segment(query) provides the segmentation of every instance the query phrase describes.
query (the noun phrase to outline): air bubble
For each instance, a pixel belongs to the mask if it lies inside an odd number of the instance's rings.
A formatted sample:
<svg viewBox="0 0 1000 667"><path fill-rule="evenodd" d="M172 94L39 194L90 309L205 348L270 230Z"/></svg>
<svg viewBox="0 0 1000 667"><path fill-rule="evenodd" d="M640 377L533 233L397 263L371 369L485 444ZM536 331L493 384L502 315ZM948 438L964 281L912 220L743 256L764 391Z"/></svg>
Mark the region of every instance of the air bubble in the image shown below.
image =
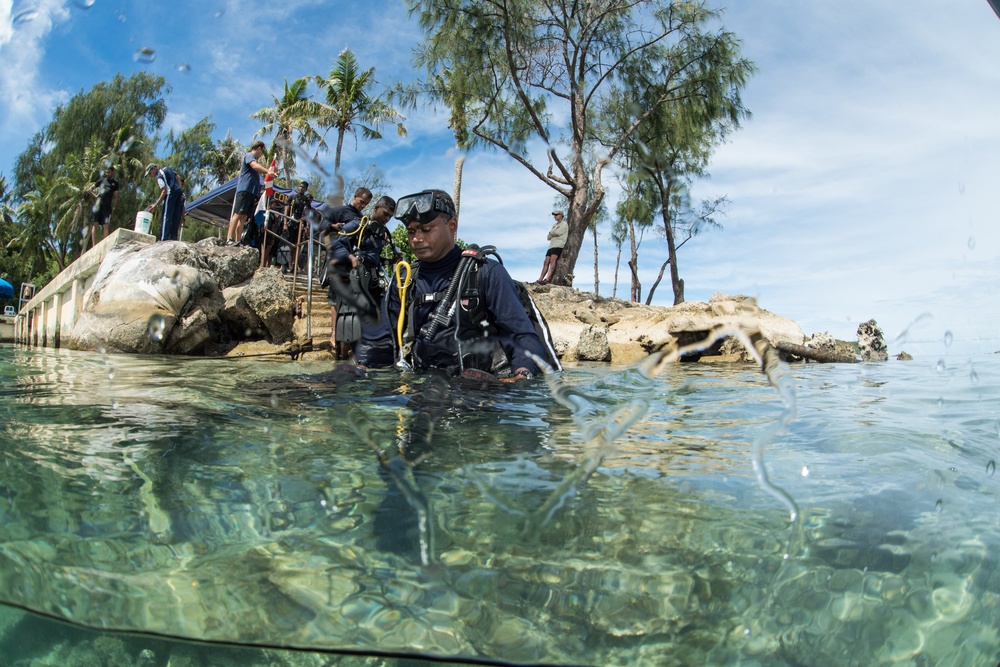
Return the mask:
<svg viewBox="0 0 1000 667"><path fill-rule="evenodd" d="M155 50L148 47L141 47L134 52L133 59L136 62L147 63L152 63L156 57Z"/></svg>
<svg viewBox="0 0 1000 667"><path fill-rule="evenodd" d="M156 314L149 318L148 323L148 334L151 340L155 342L159 342L162 341L166 325L165 319L162 315Z"/></svg>

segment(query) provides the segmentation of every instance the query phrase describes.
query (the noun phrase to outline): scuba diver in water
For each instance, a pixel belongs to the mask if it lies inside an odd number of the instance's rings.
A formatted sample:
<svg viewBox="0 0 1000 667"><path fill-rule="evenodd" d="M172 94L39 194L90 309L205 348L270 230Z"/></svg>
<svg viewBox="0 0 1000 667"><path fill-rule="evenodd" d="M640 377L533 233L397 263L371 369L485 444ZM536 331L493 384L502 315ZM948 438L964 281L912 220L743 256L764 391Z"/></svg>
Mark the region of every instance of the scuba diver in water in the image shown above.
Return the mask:
<svg viewBox="0 0 1000 667"><path fill-rule="evenodd" d="M458 225L457 212L451 197L442 190L425 190L402 198L397 202L396 217L405 225L411 250L418 260L408 287L389 301L389 322L397 322L397 354L399 360L417 370L440 369L452 375L494 375L506 381L531 378L540 371L535 359L542 359L553 371L560 368L547 326L522 285L512 279L491 247L470 246L464 250L455 242Z"/></svg>
<svg viewBox="0 0 1000 667"><path fill-rule="evenodd" d="M386 226L396 209L396 203L391 197L383 196L375 203L371 216L349 221L340 228L340 235L330 248L331 262L335 269L331 276L331 296L336 295L335 337L338 342L354 346L355 359L359 366L367 367L391 365L393 358L391 334L383 306L389 282L382 263L382 250L387 245L392 246L392 238ZM394 252L394 262L400 259L399 252Z"/></svg>

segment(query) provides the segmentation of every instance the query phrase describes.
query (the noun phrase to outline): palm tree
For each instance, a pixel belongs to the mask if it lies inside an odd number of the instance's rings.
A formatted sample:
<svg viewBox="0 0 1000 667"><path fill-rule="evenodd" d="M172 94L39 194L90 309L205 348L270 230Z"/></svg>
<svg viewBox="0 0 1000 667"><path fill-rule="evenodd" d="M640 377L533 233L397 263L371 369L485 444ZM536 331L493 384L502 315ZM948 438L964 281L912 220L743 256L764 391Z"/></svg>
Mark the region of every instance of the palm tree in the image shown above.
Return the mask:
<svg viewBox="0 0 1000 667"><path fill-rule="evenodd" d="M339 55L327 78L316 77L316 83L325 94L325 101L321 103L321 114L318 120L323 127L337 130L337 143L335 151L335 172L339 173L344 136L349 132L356 136L359 129L365 139L381 139L380 127L387 123L395 123L398 136L405 136L406 129L402 122L406 118L379 97L371 97L366 90L374 83L375 67L361 71L354 53L347 47Z"/></svg>
<svg viewBox="0 0 1000 667"><path fill-rule="evenodd" d="M269 152L278 162L279 166L285 177L286 184L290 183L295 166L295 150L294 133L298 134L298 146L309 146L317 144L321 147L326 147L325 139L313 126L311 121L322 114L320 106L307 97L306 90L308 82L307 78L298 78L290 85L284 79L284 92L281 99L272 96L274 106L262 108L250 116L265 123L255 136L264 136L273 132L275 136Z"/></svg>
<svg viewBox="0 0 1000 667"><path fill-rule="evenodd" d="M218 140L214 149L207 152L205 158L208 164L201 170L207 175L215 179L218 185L222 185L238 174L243 156L246 152L246 148L233 138L230 129L224 139Z"/></svg>

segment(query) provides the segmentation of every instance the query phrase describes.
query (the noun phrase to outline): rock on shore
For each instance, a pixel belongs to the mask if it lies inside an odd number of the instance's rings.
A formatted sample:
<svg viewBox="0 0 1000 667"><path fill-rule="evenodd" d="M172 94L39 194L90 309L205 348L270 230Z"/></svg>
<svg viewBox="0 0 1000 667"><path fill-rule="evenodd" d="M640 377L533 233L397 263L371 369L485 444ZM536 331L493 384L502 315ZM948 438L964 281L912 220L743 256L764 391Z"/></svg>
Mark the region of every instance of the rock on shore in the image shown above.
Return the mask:
<svg viewBox="0 0 1000 667"><path fill-rule="evenodd" d="M772 345L785 342L801 345L805 339L799 324L758 307L755 298L739 295L731 296L716 292L708 302L686 302L673 307L649 306L613 298L603 298L568 287L528 285L529 291L549 324L557 350L564 360L603 361L618 363L629 363L644 357L659 344L671 338L684 345L703 339L708 332L718 326L738 325L750 329L757 328ZM704 353L703 358L731 361L747 360L748 356L740 345L723 342Z"/></svg>

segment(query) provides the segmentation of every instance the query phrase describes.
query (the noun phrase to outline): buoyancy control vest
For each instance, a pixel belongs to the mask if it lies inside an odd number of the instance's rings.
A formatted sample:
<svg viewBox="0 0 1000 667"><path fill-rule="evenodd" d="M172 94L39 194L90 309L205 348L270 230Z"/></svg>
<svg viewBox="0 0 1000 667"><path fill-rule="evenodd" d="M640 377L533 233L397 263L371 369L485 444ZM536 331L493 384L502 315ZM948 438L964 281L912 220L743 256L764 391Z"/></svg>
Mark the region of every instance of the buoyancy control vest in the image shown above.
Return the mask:
<svg viewBox="0 0 1000 667"><path fill-rule="evenodd" d="M480 272L487 262L503 263L494 246L470 246L464 251L446 289L417 297L410 296L404 305L406 320L403 337L403 354L416 369L441 368L455 375L471 369L483 370L500 376L511 373L511 360L501 344L501 328L485 303L485 296L481 293ZM562 370L547 323L522 282L513 281L516 296L541 345L530 351L552 370ZM417 330L416 323L419 318L418 310L426 309L431 304L433 308ZM414 268L412 282L417 281L419 262Z"/></svg>

